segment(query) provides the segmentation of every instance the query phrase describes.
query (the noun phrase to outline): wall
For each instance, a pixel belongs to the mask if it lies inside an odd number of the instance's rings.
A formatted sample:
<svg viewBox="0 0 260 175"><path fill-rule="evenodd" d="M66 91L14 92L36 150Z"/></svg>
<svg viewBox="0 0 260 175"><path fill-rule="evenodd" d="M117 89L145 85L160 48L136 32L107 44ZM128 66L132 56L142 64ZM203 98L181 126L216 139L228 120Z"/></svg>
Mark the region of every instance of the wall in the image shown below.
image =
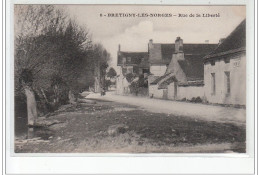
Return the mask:
<svg viewBox="0 0 260 175"><path fill-rule="evenodd" d="M155 85L150 85L149 88L149 97L156 98L163 98L163 89L158 89L158 85L157 84Z"/></svg>
<svg viewBox="0 0 260 175"><path fill-rule="evenodd" d="M175 82L174 82L168 85L168 99L173 100L181 100L185 98L185 99L190 100L195 97L200 97L202 100L204 97L204 86L178 86L174 86ZM174 93L175 87L177 87L177 94L175 97Z"/></svg>
<svg viewBox="0 0 260 175"><path fill-rule="evenodd" d="M202 100L204 97L204 86L178 86L177 89L177 99L180 100L184 99L185 97L187 100L191 100L193 98L200 97Z"/></svg>
<svg viewBox="0 0 260 175"><path fill-rule="evenodd" d="M245 105L246 103L246 58L245 53L243 53L236 56L234 56L230 57L230 63L226 63L225 64L224 59L217 60L215 61L215 65L211 65L210 62L205 63L204 66L204 73L205 93L206 99L211 103L230 104L234 104ZM229 96L226 96L225 71L230 71L230 89L231 91ZM216 93L214 94L211 93L211 73L215 73L216 85Z"/></svg>
<svg viewBox="0 0 260 175"><path fill-rule="evenodd" d="M116 80L116 94L123 94L123 85L122 76L121 75L117 77Z"/></svg>
<svg viewBox="0 0 260 175"><path fill-rule="evenodd" d="M130 93L128 85L129 86L130 84L123 75L119 75L116 80L116 94L122 95Z"/></svg>
<svg viewBox="0 0 260 175"><path fill-rule="evenodd" d="M182 55L181 57L182 54L173 54L172 59L167 69L166 73L173 73L176 78L178 81L183 83L187 81L186 75L185 74L179 64L178 60L182 59Z"/></svg>
<svg viewBox="0 0 260 175"><path fill-rule="evenodd" d="M151 62L155 61L159 61L162 60L161 45L162 44L159 44L149 43L149 61Z"/></svg>
<svg viewBox="0 0 260 175"><path fill-rule="evenodd" d="M155 76L161 76L165 74L167 67L166 65L151 65L150 70L151 73Z"/></svg>
<svg viewBox="0 0 260 175"><path fill-rule="evenodd" d="M168 99L173 100L175 100L176 96L174 94L175 87L174 86L175 82L174 82L168 85L168 95L167 93L168 97L167 95Z"/></svg>

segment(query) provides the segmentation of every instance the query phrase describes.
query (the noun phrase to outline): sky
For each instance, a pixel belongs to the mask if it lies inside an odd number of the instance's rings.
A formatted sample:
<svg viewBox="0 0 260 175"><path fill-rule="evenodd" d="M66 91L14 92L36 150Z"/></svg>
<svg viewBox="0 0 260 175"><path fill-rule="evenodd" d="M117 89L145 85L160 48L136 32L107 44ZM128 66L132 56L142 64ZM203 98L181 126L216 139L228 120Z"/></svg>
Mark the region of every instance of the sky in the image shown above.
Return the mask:
<svg viewBox="0 0 260 175"><path fill-rule="evenodd" d="M228 36L242 20L246 18L246 10L245 6L154 6L132 5L65 5L64 8L66 8L70 16L76 19L80 25L84 26L89 29L94 42L100 42L111 55L112 59L109 66L116 68L116 71L118 45L121 44L121 51L147 51L147 45L150 39L153 39L153 43L174 43L177 36L182 38L184 43L203 43L207 40L211 43L218 43L220 38L224 38ZM119 13L131 13L140 14L144 13L151 14L168 14L177 15L178 16L167 17L106 17L103 15L108 13L112 14ZM189 17L189 15L191 14L200 14L201 16L204 14L219 14L219 17ZM187 13L188 17L180 17L178 15ZM101 13L103 16L99 17Z"/></svg>

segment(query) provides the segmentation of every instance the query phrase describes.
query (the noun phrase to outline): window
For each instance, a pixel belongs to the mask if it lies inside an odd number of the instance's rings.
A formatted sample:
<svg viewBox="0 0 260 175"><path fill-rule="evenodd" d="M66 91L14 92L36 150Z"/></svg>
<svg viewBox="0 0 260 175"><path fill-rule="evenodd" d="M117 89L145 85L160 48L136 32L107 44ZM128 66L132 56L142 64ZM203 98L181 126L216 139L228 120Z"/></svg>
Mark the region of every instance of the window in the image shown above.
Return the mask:
<svg viewBox="0 0 260 175"><path fill-rule="evenodd" d="M216 91L216 86L215 77L215 73L211 73L211 94L214 95L215 95Z"/></svg>
<svg viewBox="0 0 260 175"><path fill-rule="evenodd" d="M224 61L226 63L230 63L230 58L225 58Z"/></svg>
<svg viewBox="0 0 260 175"><path fill-rule="evenodd" d="M127 63L131 63L131 57L127 57Z"/></svg>
<svg viewBox="0 0 260 175"><path fill-rule="evenodd" d="M125 75L127 74L127 68L122 68L122 72L124 76Z"/></svg>
<svg viewBox="0 0 260 175"><path fill-rule="evenodd" d="M143 69L143 73L149 73L149 69Z"/></svg>
<svg viewBox="0 0 260 175"><path fill-rule="evenodd" d="M127 73L133 73L133 67L127 67Z"/></svg>
<svg viewBox="0 0 260 175"><path fill-rule="evenodd" d="M210 63L213 67L215 65L215 61L210 61Z"/></svg>
<svg viewBox="0 0 260 175"><path fill-rule="evenodd" d="M225 86L226 96L229 96L230 94L231 89L230 88L230 72L225 72Z"/></svg>
<svg viewBox="0 0 260 175"><path fill-rule="evenodd" d="M139 67L138 66L134 66L133 69L133 73L134 73L138 74L139 72Z"/></svg>
<svg viewBox="0 0 260 175"><path fill-rule="evenodd" d="M126 58L124 56L122 59L122 64L125 65L126 63Z"/></svg>

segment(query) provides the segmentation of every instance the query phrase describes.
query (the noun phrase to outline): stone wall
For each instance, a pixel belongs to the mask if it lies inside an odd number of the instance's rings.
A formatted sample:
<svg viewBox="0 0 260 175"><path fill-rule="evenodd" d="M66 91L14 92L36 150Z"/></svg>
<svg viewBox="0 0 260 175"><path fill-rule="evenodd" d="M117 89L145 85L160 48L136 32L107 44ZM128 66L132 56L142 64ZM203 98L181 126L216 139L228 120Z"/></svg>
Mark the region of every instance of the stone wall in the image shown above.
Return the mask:
<svg viewBox="0 0 260 175"><path fill-rule="evenodd" d="M191 100L193 98L201 97L199 98L204 99L204 86L178 86L177 91L177 99L180 100L184 99L189 100Z"/></svg>
<svg viewBox="0 0 260 175"><path fill-rule="evenodd" d="M149 88L149 97L154 98L163 98L163 90L162 89L158 89L158 85L157 84L155 85L150 85Z"/></svg>
<svg viewBox="0 0 260 175"><path fill-rule="evenodd" d="M192 98L201 97L199 98L204 99L204 87L203 85L199 86L179 86L174 82L168 85L168 99L173 100L183 100L181 99L191 100ZM177 88L176 90L174 89Z"/></svg>

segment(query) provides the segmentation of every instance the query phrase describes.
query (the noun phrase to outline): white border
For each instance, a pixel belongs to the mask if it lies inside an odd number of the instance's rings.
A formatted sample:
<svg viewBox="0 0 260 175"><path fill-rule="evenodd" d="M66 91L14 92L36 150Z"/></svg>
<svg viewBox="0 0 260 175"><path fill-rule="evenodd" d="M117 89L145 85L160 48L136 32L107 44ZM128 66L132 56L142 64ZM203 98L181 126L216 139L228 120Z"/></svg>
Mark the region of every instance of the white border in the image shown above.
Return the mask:
<svg viewBox="0 0 260 175"><path fill-rule="evenodd" d="M198 0L191 3L194 5L231 5L238 4L240 5L247 4L247 154L25 154L13 155L10 150L13 150L11 142L13 139L13 131L9 129L13 121L14 112L13 107L13 89L14 87L13 80L13 47L12 43L13 39L12 33L13 29L12 21L13 15L12 9L13 4L65 4L142 4L167 5L191 5L190 0L176 1L151 1L147 0L137 1L127 1L119 0L111 2L101 1L87 0L65 0L59 1L47 0L43 1L37 0L14 0L10 2L6 2L6 34L7 38L6 51L6 103L6 166L6 172L9 174L21 174L19 173L32 174L38 173L43 174L55 173L64 174L108 173L119 174L124 173L131 174L138 173L153 174L178 173L192 174L194 173L219 174L223 173L228 174L253 174L254 172L254 92L254 44L253 46L254 38L254 1L250 0L212 0L208 1L202 0Z"/></svg>

